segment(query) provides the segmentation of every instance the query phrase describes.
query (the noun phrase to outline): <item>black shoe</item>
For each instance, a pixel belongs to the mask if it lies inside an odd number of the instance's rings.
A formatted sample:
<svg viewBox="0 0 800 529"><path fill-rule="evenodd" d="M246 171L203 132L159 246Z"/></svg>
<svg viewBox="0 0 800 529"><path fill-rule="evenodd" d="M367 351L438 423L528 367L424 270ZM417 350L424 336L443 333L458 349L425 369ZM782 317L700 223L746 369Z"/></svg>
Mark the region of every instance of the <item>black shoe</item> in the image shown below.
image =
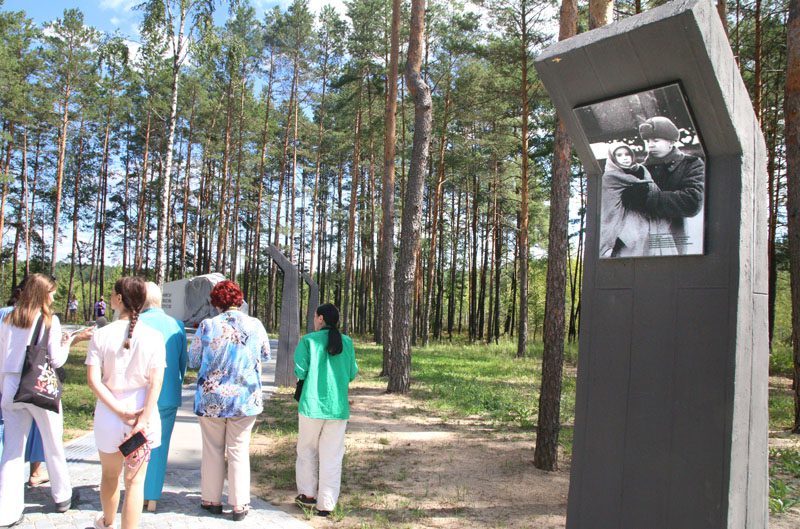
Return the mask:
<svg viewBox="0 0 800 529"><path fill-rule="evenodd" d="M232 517L233 521L242 521L247 515L249 511L249 506L246 506L243 510L239 511L233 510L232 513Z"/></svg>
<svg viewBox="0 0 800 529"><path fill-rule="evenodd" d="M80 494L78 490L73 490L72 494L71 499L63 502L59 502L55 504L55 508L56 512L61 513L65 513L72 508L73 505L78 503L80 498Z"/></svg>
<svg viewBox="0 0 800 529"><path fill-rule="evenodd" d="M332 511L322 510L317 510L316 512L317 516L326 517L330 516L331 512Z"/></svg>
<svg viewBox="0 0 800 529"><path fill-rule="evenodd" d="M317 499L308 497L303 494L299 494L295 499L295 504L302 508L313 508L316 504Z"/></svg>
<svg viewBox="0 0 800 529"><path fill-rule="evenodd" d="M222 505L214 505L209 503L205 503L201 502L201 508L202 508L206 510L210 512L209 513L216 515L221 515L222 513Z"/></svg>
<svg viewBox="0 0 800 529"><path fill-rule="evenodd" d="M0 526L0 528L8 528L16 526L21 523L24 517L24 513L22 514L21 514L20 518L14 522L10 523L12 524L4 525Z"/></svg>

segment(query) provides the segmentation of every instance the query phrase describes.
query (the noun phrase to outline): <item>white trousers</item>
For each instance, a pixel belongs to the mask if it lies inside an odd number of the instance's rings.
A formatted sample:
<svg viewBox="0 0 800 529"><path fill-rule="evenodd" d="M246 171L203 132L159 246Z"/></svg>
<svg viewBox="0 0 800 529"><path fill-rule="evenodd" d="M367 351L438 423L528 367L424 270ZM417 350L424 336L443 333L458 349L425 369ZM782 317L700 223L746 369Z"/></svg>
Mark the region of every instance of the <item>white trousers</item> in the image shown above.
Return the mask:
<svg viewBox="0 0 800 529"><path fill-rule="evenodd" d="M199 417L203 444L201 467L201 500L208 502L217 503L221 502L225 472L225 458L227 454L228 503L234 507L250 504L250 462L249 449L251 433L257 416L227 418Z"/></svg>
<svg viewBox="0 0 800 529"><path fill-rule="evenodd" d="M72 488L68 473L63 442L63 415L28 404L13 403L13 395L6 399L12 402L2 402L3 419L5 423L4 434L4 447L0 467L0 525L8 525L18 520L23 513L25 471L24 452L32 421L35 420L42 436L45 459L50 480L52 499L57 503L71 500Z"/></svg>
<svg viewBox="0 0 800 529"><path fill-rule="evenodd" d="M332 511L336 506L341 486L342 461L345 451L345 436L347 420L312 419L298 414L299 433L297 444L296 478L298 493L317 498L317 510Z"/></svg>

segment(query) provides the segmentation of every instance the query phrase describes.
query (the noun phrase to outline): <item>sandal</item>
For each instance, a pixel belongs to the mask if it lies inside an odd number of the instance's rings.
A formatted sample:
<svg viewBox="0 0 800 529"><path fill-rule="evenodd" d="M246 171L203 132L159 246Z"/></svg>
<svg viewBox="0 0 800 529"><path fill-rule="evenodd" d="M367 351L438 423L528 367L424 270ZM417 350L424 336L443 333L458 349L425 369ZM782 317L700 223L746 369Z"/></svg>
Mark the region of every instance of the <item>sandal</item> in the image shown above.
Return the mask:
<svg viewBox="0 0 800 529"><path fill-rule="evenodd" d="M241 506L241 510L237 510L235 506L232 513L232 521L242 521L247 515L249 511L249 504Z"/></svg>
<svg viewBox="0 0 800 529"><path fill-rule="evenodd" d="M210 512L211 514L218 515L222 514L222 505L209 502L201 500L201 508Z"/></svg>
<svg viewBox="0 0 800 529"><path fill-rule="evenodd" d="M296 505L302 508L313 508L316 504L317 501L316 498L306 496L305 494L301 494L296 496L294 501Z"/></svg>

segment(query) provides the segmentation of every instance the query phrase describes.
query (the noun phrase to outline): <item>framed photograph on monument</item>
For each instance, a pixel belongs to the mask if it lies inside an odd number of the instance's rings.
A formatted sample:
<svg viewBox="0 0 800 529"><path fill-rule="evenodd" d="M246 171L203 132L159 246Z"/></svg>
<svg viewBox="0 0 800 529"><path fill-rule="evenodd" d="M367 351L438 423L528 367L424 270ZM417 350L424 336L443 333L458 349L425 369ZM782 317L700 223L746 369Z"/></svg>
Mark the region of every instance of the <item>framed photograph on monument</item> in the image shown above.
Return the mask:
<svg viewBox="0 0 800 529"><path fill-rule="evenodd" d="M627 258L690 255L702 255L704 250L705 156L701 137L692 117L692 113L680 85L675 83L577 107L574 111L602 170L599 249L600 258Z"/></svg>

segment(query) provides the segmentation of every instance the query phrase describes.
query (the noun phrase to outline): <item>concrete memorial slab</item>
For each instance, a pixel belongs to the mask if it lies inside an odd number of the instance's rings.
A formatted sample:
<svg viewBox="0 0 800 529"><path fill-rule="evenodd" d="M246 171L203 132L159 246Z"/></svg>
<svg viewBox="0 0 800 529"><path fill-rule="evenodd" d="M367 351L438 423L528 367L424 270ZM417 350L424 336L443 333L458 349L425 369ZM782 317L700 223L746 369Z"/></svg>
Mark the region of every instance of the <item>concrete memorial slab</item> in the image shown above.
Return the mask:
<svg viewBox="0 0 800 529"><path fill-rule="evenodd" d="M694 528L767 528L768 483L767 425L768 371L766 229L767 220L766 149L753 109L715 6L708 0L677 0L652 10L555 44L538 56L535 66L568 130L588 175L587 247L583 285L575 426L567 522L567 528L689 529ZM657 140L668 140L669 155L657 152ZM670 201L683 209L671 211L666 204Z"/></svg>
<svg viewBox="0 0 800 529"><path fill-rule="evenodd" d="M277 246L271 245L267 250L268 255L283 272L283 282L280 323L275 380L276 386L293 386L297 379L294 374L293 354L299 340L300 319L299 314L299 278L300 274L297 267L285 256ZM309 287L309 299L307 315L307 332L313 331L313 322L314 312L318 305L319 296L317 283L307 274L303 272L302 277Z"/></svg>

